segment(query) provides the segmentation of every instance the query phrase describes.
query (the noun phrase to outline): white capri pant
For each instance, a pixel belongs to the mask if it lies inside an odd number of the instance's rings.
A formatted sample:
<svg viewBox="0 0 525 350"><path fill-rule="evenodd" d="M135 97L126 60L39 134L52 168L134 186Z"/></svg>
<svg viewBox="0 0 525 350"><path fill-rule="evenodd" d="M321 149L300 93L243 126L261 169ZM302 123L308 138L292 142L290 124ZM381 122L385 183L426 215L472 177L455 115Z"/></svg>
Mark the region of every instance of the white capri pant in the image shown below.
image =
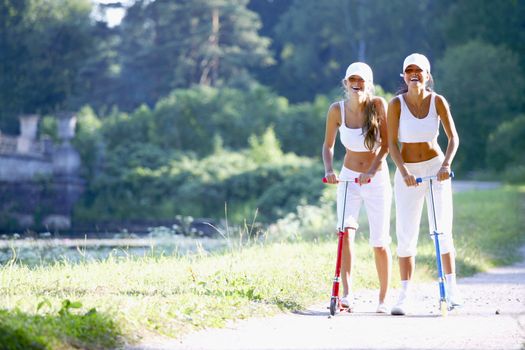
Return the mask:
<svg viewBox="0 0 525 350"><path fill-rule="evenodd" d="M339 178L340 181L337 188L337 208L338 218L337 229L341 230L344 228L353 228L357 230L359 213L362 201L364 201L369 223L370 233L369 244L373 247L385 247L391 243L390 230L390 214L391 209L392 193L388 168L386 162L383 162L382 167L371 180L368 184L360 185L353 180L359 177L360 173L344 167L342 169ZM343 209L344 211L344 223L343 220ZM345 191L346 193L346 203L345 200Z"/></svg>
<svg viewBox="0 0 525 350"><path fill-rule="evenodd" d="M432 206L430 194L430 185L429 181L424 181L415 187L410 187L406 185L398 169L395 174L394 183L395 202L396 212L396 232L398 243L397 251L398 257L404 257L415 256L417 252L417 245L423 204L426 197L428 219L429 223L429 237L433 239L431 235L434 230L434 220L432 212ZM432 180L437 227L437 231L442 234L438 235L441 253L444 254L454 251L452 232L453 211L451 181L451 179L443 181ZM444 157L441 155L426 161L415 163L404 163L411 174L416 177L435 176L440 168Z"/></svg>

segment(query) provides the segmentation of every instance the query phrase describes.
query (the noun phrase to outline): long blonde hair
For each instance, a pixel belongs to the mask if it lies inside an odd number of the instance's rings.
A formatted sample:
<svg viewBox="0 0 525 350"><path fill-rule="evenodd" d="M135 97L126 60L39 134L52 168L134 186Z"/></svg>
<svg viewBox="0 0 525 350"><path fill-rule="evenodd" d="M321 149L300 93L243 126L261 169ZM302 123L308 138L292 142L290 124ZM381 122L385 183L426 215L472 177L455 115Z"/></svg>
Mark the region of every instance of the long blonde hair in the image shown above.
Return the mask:
<svg viewBox="0 0 525 350"><path fill-rule="evenodd" d="M379 127L380 123L377 110L375 103L371 99L371 95L368 96L365 102L365 107L364 112L365 118L363 126L362 131L365 136L365 140L364 141L365 147L372 151L375 149L376 143L379 138Z"/></svg>

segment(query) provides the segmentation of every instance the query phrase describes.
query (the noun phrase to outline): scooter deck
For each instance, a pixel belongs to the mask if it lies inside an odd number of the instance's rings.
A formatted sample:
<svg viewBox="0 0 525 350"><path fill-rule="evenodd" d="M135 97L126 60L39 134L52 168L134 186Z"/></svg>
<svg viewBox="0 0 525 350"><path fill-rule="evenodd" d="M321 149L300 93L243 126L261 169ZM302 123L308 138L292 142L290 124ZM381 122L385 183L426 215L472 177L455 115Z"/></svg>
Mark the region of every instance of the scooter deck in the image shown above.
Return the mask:
<svg viewBox="0 0 525 350"><path fill-rule="evenodd" d="M353 307L340 307L339 312L341 313L345 312L349 313L353 313L354 310Z"/></svg>
<svg viewBox="0 0 525 350"><path fill-rule="evenodd" d="M346 307L340 306L339 305L338 312L340 313L345 313L343 312L352 313L354 312L354 310L353 306ZM330 309L330 306L325 307L328 309Z"/></svg>

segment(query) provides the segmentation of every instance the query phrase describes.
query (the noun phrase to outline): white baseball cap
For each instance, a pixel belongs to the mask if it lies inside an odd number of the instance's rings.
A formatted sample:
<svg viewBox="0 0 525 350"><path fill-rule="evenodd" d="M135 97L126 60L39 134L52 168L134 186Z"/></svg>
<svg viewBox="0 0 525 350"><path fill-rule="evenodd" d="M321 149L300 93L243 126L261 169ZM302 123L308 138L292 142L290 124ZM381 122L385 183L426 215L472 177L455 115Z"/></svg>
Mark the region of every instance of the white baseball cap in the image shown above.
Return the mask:
<svg viewBox="0 0 525 350"><path fill-rule="evenodd" d="M405 72L406 68L410 65L415 65L422 69L422 70L426 70L429 74L430 72L430 63L428 59L424 55L417 53L413 53L405 58L403 65L403 72Z"/></svg>
<svg viewBox="0 0 525 350"><path fill-rule="evenodd" d="M345 80L349 78L350 76L355 75L360 76L361 78L367 82L373 83L373 74L372 70L368 64L361 62L354 62L348 66L344 79Z"/></svg>

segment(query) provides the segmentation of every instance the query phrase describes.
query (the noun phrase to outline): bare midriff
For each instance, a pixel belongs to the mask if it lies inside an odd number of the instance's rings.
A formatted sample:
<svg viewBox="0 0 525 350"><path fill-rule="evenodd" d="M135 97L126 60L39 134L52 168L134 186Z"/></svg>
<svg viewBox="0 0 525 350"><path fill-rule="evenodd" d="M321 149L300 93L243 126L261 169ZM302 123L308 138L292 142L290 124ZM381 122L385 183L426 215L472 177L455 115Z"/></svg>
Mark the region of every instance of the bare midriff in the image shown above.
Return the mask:
<svg viewBox="0 0 525 350"><path fill-rule="evenodd" d="M401 152L402 158L405 163L417 163L429 160L441 154L440 148L436 141L431 142L409 143L401 143Z"/></svg>
<svg viewBox="0 0 525 350"><path fill-rule="evenodd" d="M377 154L373 152L355 152L347 149L346 154L344 160L344 167L349 169L360 173L364 173L368 171L373 161ZM381 165L379 165L377 171L381 170Z"/></svg>

